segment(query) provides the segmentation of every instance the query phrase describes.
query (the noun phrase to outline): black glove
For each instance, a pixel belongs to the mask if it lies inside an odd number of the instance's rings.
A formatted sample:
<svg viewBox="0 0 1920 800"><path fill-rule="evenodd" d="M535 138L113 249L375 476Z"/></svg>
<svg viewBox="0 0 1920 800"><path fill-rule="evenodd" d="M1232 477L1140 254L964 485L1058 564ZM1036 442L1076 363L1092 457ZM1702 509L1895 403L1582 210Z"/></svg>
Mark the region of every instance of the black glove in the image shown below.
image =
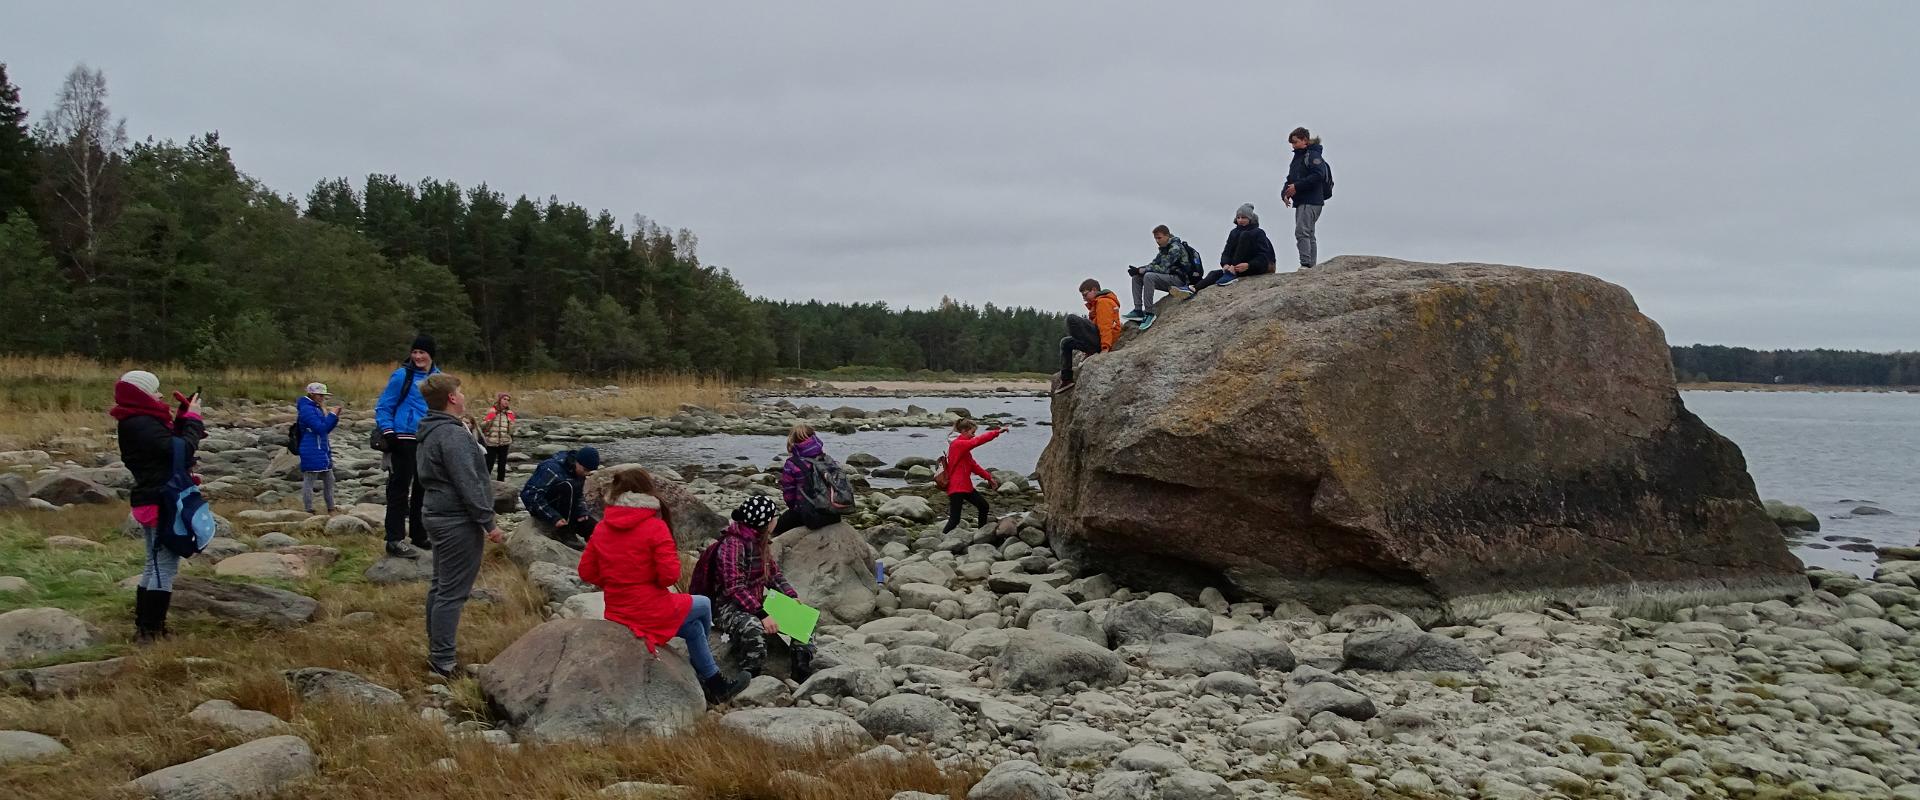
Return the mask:
<svg viewBox="0 0 1920 800"><path fill-rule="evenodd" d="M383 440L386 452L391 452L396 451L399 440L397 434L391 432L383 433Z"/></svg>
<svg viewBox="0 0 1920 800"><path fill-rule="evenodd" d="M1127 267L1127 273L1131 276L1136 277L1141 274L1141 268L1132 266Z"/></svg>

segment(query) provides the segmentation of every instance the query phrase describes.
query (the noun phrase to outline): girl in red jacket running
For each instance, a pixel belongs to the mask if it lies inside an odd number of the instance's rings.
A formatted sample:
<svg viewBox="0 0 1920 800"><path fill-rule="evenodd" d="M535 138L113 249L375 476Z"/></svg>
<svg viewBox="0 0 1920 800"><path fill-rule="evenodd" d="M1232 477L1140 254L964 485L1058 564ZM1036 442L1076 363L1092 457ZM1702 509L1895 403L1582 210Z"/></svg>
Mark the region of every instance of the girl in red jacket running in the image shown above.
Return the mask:
<svg viewBox="0 0 1920 800"><path fill-rule="evenodd" d="M670 530L671 512L655 497L653 480L644 469L627 468L615 475L608 484L605 517L588 541L578 567L581 578L605 591L605 619L624 625L647 644L650 653L677 635L686 641L690 661L701 682L708 704L724 703L745 688L751 677L741 674L729 679L722 674L708 646L708 631L713 619L709 598L672 591L681 575L681 562Z"/></svg>
<svg viewBox="0 0 1920 800"><path fill-rule="evenodd" d="M954 426L955 435L950 441L946 462L947 488L950 510L948 523L943 532L950 532L958 527L964 505L970 503L977 509L979 527L985 527L990 509L987 503L975 489L973 477L978 475L992 485L993 477L977 463L972 454L972 450L997 438L1004 430L997 426L976 437L977 426L971 419L960 419Z"/></svg>

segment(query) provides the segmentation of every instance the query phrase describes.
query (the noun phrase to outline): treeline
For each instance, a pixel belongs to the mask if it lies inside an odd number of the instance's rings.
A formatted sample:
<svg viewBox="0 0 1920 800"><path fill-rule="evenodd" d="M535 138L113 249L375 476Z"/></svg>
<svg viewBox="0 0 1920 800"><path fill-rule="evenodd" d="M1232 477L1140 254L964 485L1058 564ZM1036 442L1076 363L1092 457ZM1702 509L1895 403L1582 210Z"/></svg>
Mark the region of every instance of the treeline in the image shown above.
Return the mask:
<svg viewBox="0 0 1920 800"><path fill-rule="evenodd" d="M81 66L70 72L52 108L34 125L0 64L0 304L11 317L0 329L0 353L77 353L104 359L263 367L314 362L362 362L395 359L417 330L436 336L442 361L496 370L669 371L756 377L777 368L822 369L854 364L913 370L1009 371L1046 369L1063 324L1059 315L947 303L932 311L894 311L881 304L796 304L752 299L726 270L700 264L695 235L636 217L628 224L553 197L541 200L431 179L410 183L390 175L322 180L303 198L279 195L239 170L216 132L177 141L128 141L125 122L110 113L105 75Z"/></svg>
<svg viewBox="0 0 1920 800"><path fill-rule="evenodd" d="M1823 349L1805 350L1757 350L1741 347L1695 344L1671 347L1676 379L1685 382L1735 382L1849 386L1920 386L1920 352L1877 353Z"/></svg>

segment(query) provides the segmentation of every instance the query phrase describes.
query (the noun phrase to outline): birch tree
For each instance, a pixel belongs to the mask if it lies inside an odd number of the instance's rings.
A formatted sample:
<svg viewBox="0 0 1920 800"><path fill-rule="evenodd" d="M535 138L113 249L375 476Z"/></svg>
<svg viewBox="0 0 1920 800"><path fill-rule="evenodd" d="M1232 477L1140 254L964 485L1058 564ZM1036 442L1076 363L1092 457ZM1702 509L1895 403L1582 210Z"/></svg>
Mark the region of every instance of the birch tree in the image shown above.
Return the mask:
<svg viewBox="0 0 1920 800"><path fill-rule="evenodd" d="M65 79L55 104L35 131L44 155L42 183L48 224L55 231L66 258L84 282L91 283L100 277L98 250L101 234L117 213L127 139L125 120L114 118L107 104L107 83L102 71L78 64Z"/></svg>

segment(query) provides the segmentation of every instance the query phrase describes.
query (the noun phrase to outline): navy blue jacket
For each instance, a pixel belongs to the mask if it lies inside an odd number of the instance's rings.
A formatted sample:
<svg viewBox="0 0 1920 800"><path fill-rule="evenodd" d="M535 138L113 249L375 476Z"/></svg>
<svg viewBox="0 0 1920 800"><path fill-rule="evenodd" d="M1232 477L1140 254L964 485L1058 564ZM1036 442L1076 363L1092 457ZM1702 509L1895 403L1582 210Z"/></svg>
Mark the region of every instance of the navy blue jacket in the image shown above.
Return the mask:
<svg viewBox="0 0 1920 800"><path fill-rule="evenodd" d="M573 451L562 451L541 462L521 489L520 498L530 515L543 522L550 524L564 519L570 522L585 518L587 514L584 494L585 480L577 476L575 470L575 457Z"/></svg>
<svg viewBox="0 0 1920 800"><path fill-rule="evenodd" d="M1255 223L1243 227L1236 225L1229 234L1221 259L1222 266L1244 263L1249 264L1247 275L1265 274L1273 271L1276 257L1274 247L1264 230Z"/></svg>
<svg viewBox="0 0 1920 800"><path fill-rule="evenodd" d="M1315 142L1302 149L1294 150L1286 182L1294 187L1293 204L1298 205L1324 205L1330 195L1331 183L1331 172L1322 155L1322 144Z"/></svg>

